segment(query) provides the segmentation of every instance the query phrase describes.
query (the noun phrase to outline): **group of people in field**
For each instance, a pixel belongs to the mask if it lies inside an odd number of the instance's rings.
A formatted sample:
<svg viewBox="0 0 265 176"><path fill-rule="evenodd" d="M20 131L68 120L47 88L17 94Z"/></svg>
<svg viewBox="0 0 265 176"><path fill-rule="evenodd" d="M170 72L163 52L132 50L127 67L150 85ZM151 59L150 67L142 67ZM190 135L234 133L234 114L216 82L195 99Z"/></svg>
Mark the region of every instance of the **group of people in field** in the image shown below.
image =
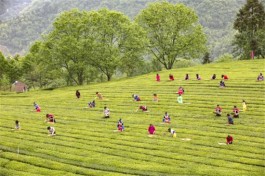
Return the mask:
<svg viewBox="0 0 265 176"><path fill-rule="evenodd" d="M231 113L227 113L228 126L229 125L233 125L234 123L233 117L234 118L239 118L239 113L240 111L238 107L236 106L234 106ZM220 105L217 105L215 109L214 114L216 114L216 116L220 117L222 114L222 109ZM246 111L247 109L246 101L244 100L242 101L243 111Z"/></svg>
<svg viewBox="0 0 265 176"><path fill-rule="evenodd" d="M55 118L53 114L46 114L46 118L44 122L47 122L52 124L56 123L56 122ZM54 127L49 126L47 127L48 133L49 135L54 136L56 134L55 129ZM33 105L36 112L41 112L41 110L40 106L35 102L34 101ZM16 130L20 130L21 128L20 123L17 119L15 122L15 128Z"/></svg>
<svg viewBox="0 0 265 176"><path fill-rule="evenodd" d="M239 115L240 111L238 107L234 106L231 113L227 113L227 121L228 125L233 125L234 123L234 118L239 118ZM91 108L95 108L96 104L95 99L103 100L103 97L101 93L97 92L96 93L96 98L92 101L88 103L88 107ZM181 85L176 93L177 94L178 94L177 102L179 103L183 103L183 100L182 96L185 91L184 89ZM51 123L52 124L57 123L53 114L46 114L46 117L45 122ZM222 116L223 108L218 104L214 110L214 114L218 117ZM117 123L117 130L121 132L124 131L124 124L121 118L120 118ZM165 112L164 117L163 115L162 122L165 123L171 123L171 118L168 112ZM153 135L156 133L156 129L154 125L150 124L148 128L148 131L149 135ZM230 78L226 75L221 75L222 81L221 79L219 87L225 87L225 83L224 81L229 79ZM106 106L105 106L103 111L104 117L105 118L110 118L110 109ZM56 132L54 127L50 126L47 127L48 133L48 134L52 136L56 135ZM143 112L148 112L148 109L146 105L141 105L136 111L140 110ZM232 144L233 142L233 137L229 134L226 139L226 144ZM41 112L41 108L35 101L33 104L36 112ZM141 100L140 96L136 94L132 94L133 101L141 101ZM176 132L173 128L168 128L168 132L174 137L176 137ZM15 129L18 130L21 128L20 123L17 119L15 122ZM261 72L257 77L257 81L264 81L264 78ZM243 111L247 111L247 105L245 100L242 101ZM76 99L80 99L81 95L80 91L76 89ZM157 94L153 94L153 101L157 102L159 101L158 96ZM160 76L158 73L156 76L156 81L161 81ZM174 77L171 73L169 76L169 80L172 81L174 80ZM196 74L196 78L197 80L201 80L200 74ZM213 80L217 79L216 78L216 74L213 74L211 78ZM185 79L185 80L189 80L189 74L186 74Z"/></svg>
<svg viewBox="0 0 265 176"><path fill-rule="evenodd" d="M226 82L224 81L229 79L227 75L221 75L222 80L220 80L219 87L222 88L226 87L225 83ZM263 73L260 73L259 77L256 79L260 81L265 79L263 77L262 74ZM173 75L171 74L169 74L169 79L170 81L174 81L175 79ZM159 81L157 82L161 81L160 75L158 73L156 76L156 81ZM202 80L201 76L198 74L194 75L196 76L196 80ZM186 74L184 80L190 80L190 78L189 74ZM211 78L211 80L215 80L217 78L216 75L217 74L213 74Z"/></svg>

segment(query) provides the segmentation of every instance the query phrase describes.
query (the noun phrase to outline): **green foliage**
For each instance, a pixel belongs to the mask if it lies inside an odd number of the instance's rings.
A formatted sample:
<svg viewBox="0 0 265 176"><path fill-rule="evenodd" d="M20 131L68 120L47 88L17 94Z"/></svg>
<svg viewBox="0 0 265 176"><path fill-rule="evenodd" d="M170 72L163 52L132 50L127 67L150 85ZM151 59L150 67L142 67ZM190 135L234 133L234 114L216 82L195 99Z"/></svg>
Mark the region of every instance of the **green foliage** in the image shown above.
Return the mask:
<svg viewBox="0 0 265 176"><path fill-rule="evenodd" d="M6 71L8 63L1 51L0 52L0 79L1 79Z"/></svg>
<svg viewBox="0 0 265 176"><path fill-rule="evenodd" d="M95 10L103 8L106 8L119 11L127 15L132 19L138 14L140 10L145 9L148 3L156 2L158 0L132 0L128 1L120 0L99 0L95 1L87 0L44 0L34 0L29 6L19 13L20 15L7 21L5 21L0 26L0 43L8 48L11 54L20 53L26 54L32 42L40 38L41 34L52 30L52 24L57 16L64 11L67 11L73 8L77 8L81 10ZM203 27L207 35L208 44L209 51L214 58L227 52L232 52L231 47L231 43L234 33L233 26L232 24L235 18L236 13L245 2L245 0L169 0L167 1L173 4L178 3L182 3L190 7L195 10L199 17L199 20ZM22 2L21 0L16 2Z"/></svg>
<svg viewBox="0 0 265 176"><path fill-rule="evenodd" d="M102 73L106 75L108 82L119 67L123 67L128 75L131 75L137 67L137 64L142 61L141 57L143 52L145 51L145 46L147 42L144 31L135 23L131 22L126 16L121 13L104 9L103 10L87 12L75 9L70 11L62 13L56 20L54 23L54 30L44 37L42 54L43 60L53 64L55 69L65 70L67 74L67 81L70 86L72 81L76 84L81 85L85 82L84 81L92 78L89 74L93 68L97 68Z"/></svg>
<svg viewBox="0 0 265 176"><path fill-rule="evenodd" d="M136 21L147 31L147 35L150 41L149 47L150 51L158 61L162 63L166 69L171 69L173 66L177 58L195 58L200 56L200 54L206 51L206 38L204 32L203 34L202 26L198 24L198 18L194 11L182 4L178 4L174 5L167 2L163 2L159 3L155 3L151 4L145 9L137 16Z"/></svg>
<svg viewBox="0 0 265 176"><path fill-rule="evenodd" d="M143 29L139 27L136 23L131 22L126 16L121 13L107 10L108 9L104 9L97 12L92 12L88 13L91 21L87 26L89 31L93 32L92 40L92 44L91 48L92 54L90 64L98 69L107 76L107 80L109 81L116 70L120 67L125 68L127 75L131 75L137 67L138 63L142 61L141 57L145 49L147 42Z"/></svg>
<svg viewBox="0 0 265 176"><path fill-rule="evenodd" d="M45 48L43 43L39 41L36 41L32 46L29 53L28 53L22 61L23 75L25 81L29 86L34 88L38 87L42 88L44 87L48 87L52 86L49 84L55 84L55 80L59 78L63 75L61 71L62 70L56 69L55 64L50 62L48 54L44 49Z"/></svg>
<svg viewBox="0 0 265 176"><path fill-rule="evenodd" d="M222 175L232 176L241 175L261 176L264 172L264 141L264 82L255 82L256 78L259 72L265 73L263 60L251 60L225 63L215 63L180 69L159 72L161 79L160 83L155 81L156 72L132 78L85 86L66 87L50 91L46 90L32 91L20 94L5 92L0 92L0 104L1 108L0 115L0 175L87 175L111 176L132 175L205 175L213 176ZM226 113L230 113L235 104L241 109L242 99L246 100L248 108L246 112L240 111L240 118L234 119L235 125L227 125ZM87 102L93 100L97 91L103 94L104 100L96 100L96 108L87 108ZM176 99L176 92L181 85L186 91L183 96L184 104L177 104ZM45 113L53 113L58 122L54 124L44 123ZM219 89L219 82L222 74L227 74L230 79L226 82L227 88ZM104 106L109 106L112 116L108 119L102 119L102 111ZM125 127L125 132L114 132L119 118L123 120ZM221 117L217 117L212 113L217 103L224 109ZM151 122L156 128L156 136L148 137L147 128ZM228 133L234 137L234 143L230 145L219 145L218 143L225 143L225 138ZM47 136L47 126L55 126L57 135L53 137ZM171 117L171 124L161 124L162 119L165 112L169 113ZM34 100L41 106L42 112L38 113L32 112ZM170 127L176 129L177 138L172 138L166 130ZM141 96L141 102L131 101L131 93L135 93ZM141 105L147 105L149 112L145 113L135 110ZM21 130L13 130L15 120L20 120ZM175 75L175 81L168 81L169 72ZM75 93L77 89L81 91L81 98L76 100ZM154 93L158 93L159 102L152 101ZM190 80L182 81L186 73L190 74ZM202 81L195 80L196 72L201 75ZM217 76L217 80L209 80L214 72ZM183 138L190 138L190 141L184 141Z"/></svg>
<svg viewBox="0 0 265 176"><path fill-rule="evenodd" d="M218 57L215 62L219 63L226 62L230 62L234 60L233 56L230 54L227 53L223 54L224 55Z"/></svg>
<svg viewBox="0 0 265 176"><path fill-rule="evenodd" d="M202 63L205 64L209 63L213 60L211 60L210 53L208 52L206 52L203 57L202 59Z"/></svg>
<svg viewBox="0 0 265 176"><path fill-rule="evenodd" d="M264 43L265 29L265 13L264 8L262 4L259 0L247 0L247 2L239 11L237 15L237 17L234 23L234 29L236 29L239 33L235 35L234 44L236 46L235 51L236 49L236 54L242 59L248 59L251 51L255 51L254 52L257 57L265 58L265 51L264 53L265 47Z"/></svg>
<svg viewBox="0 0 265 176"><path fill-rule="evenodd" d="M190 60L184 59L180 59L175 63L174 68L185 68L194 66L199 65L201 64L199 60Z"/></svg>

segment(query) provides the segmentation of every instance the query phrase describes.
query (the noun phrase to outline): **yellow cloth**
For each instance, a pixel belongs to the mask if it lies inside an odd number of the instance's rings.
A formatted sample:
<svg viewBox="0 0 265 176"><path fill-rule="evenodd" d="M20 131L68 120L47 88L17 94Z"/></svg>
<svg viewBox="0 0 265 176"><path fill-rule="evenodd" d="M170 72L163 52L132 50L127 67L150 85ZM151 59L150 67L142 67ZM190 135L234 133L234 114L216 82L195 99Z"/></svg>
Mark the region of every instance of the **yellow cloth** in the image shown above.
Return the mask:
<svg viewBox="0 0 265 176"><path fill-rule="evenodd" d="M246 103L241 104L243 105L243 111L246 111L247 110L247 106Z"/></svg>

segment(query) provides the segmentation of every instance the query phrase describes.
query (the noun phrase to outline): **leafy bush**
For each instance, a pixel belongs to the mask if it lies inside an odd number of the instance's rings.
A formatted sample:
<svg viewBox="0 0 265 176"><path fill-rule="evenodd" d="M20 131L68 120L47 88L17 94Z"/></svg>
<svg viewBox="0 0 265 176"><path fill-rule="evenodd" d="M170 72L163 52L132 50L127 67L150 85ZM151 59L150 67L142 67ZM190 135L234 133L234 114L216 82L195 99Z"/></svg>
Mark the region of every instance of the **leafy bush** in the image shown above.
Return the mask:
<svg viewBox="0 0 265 176"><path fill-rule="evenodd" d="M222 55L215 60L216 63L229 62L235 60L231 54L226 53Z"/></svg>
<svg viewBox="0 0 265 176"><path fill-rule="evenodd" d="M174 68L183 68L190 67L194 66L199 65L201 64L199 60L191 60L181 59L174 64Z"/></svg>

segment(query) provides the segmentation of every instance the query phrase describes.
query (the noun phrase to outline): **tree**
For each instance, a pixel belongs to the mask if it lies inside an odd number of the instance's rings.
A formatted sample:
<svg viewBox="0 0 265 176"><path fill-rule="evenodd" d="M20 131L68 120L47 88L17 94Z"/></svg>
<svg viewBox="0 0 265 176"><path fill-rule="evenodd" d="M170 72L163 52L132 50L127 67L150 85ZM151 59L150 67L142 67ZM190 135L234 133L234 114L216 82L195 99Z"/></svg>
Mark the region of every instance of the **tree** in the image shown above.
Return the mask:
<svg viewBox="0 0 265 176"><path fill-rule="evenodd" d="M171 69L177 58L193 58L198 57L206 51L206 38L201 25L198 22L198 18L194 11L182 4L178 4L174 5L167 2L158 2L156 3L152 3L137 16L136 21L141 26L147 31L147 35L149 39L150 43L149 47L150 51L155 57L158 61L162 63L166 69Z"/></svg>
<svg viewBox="0 0 265 176"><path fill-rule="evenodd" d="M28 85L34 87L32 88L39 87L41 88L45 86L50 86L50 84L55 82L56 78L57 79L63 74L60 74L60 69L55 69L58 68L54 66L54 63L50 62L49 58L47 53L44 52L45 48L44 43L40 41L36 41L31 47L30 50L26 56L22 59L21 63L22 65L23 75Z"/></svg>
<svg viewBox="0 0 265 176"><path fill-rule="evenodd" d="M130 19L121 13L105 9L97 11L92 11L90 12L75 9L62 13L53 24L54 28L48 35L43 38L42 50L38 50L43 54L38 54L46 64L52 63L52 66L61 71L67 73L67 81L68 85L75 84L81 85L90 78L95 78L95 67L106 76L108 81L119 67L129 65L134 69L135 65L131 65L132 62L136 63L142 61L142 54L145 50L145 45L147 41L144 30L137 24L128 20Z"/></svg>
<svg viewBox="0 0 265 176"><path fill-rule="evenodd" d="M264 58L265 56L265 47L264 43L265 27L265 13L264 8L262 4L259 0L247 0L247 3L241 8L237 14L237 17L234 23L234 27L238 32L235 36L233 43L235 47L235 53L240 56L241 59L244 59L249 58L251 52L253 51L257 57L260 57Z"/></svg>
<svg viewBox="0 0 265 176"><path fill-rule="evenodd" d="M202 59L202 63L205 64L212 62L211 61L210 53L208 52L206 52L203 57Z"/></svg>
<svg viewBox="0 0 265 176"><path fill-rule="evenodd" d="M7 67L8 63L1 51L0 52L0 80L6 72Z"/></svg>
<svg viewBox="0 0 265 176"><path fill-rule="evenodd" d="M8 63L6 69L6 76L8 80L10 87L10 91L12 86L11 84L13 83L20 78L21 78L22 74L21 65L21 61L20 63L21 57L19 55L15 55L13 58L9 57L7 59Z"/></svg>
<svg viewBox="0 0 265 176"><path fill-rule="evenodd" d="M67 81L68 85L75 84L82 85L84 82L86 74L85 74L88 66L88 62L91 56L91 46L92 42L90 36L92 35L87 33L89 31L85 31L85 21L87 14L86 12L82 12L74 8L73 10L62 13L55 21L53 24L54 28L44 39L44 46L42 51L45 58L43 59L53 64L55 68L62 71L66 71L67 75Z"/></svg>
<svg viewBox="0 0 265 176"><path fill-rule="evenodd" d="M89 12L89 21L86 26L87 28L86 30L93 34L92 39L93 43L92 50L92 56L94 56L90 58L90 64L99 69L102 73L106 75L108 82L112 76L119 67L130 68L125 71L128 75L132 75L135 68L140 64L142 60L142 56L146 46L147 42L146 36L144 31L139 25L135 23L130 21L128 17L123 14L119 12L103 9L96 12Z"/></svg>

